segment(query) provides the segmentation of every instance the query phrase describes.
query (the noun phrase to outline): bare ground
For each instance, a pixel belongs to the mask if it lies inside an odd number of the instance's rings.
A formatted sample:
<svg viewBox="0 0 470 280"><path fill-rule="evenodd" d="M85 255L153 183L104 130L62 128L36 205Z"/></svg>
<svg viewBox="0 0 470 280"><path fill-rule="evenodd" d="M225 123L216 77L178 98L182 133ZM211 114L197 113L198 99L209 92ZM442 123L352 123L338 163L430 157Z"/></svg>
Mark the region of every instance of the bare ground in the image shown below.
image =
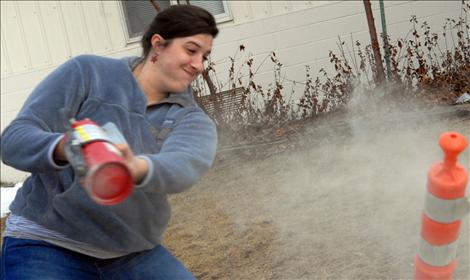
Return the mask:
<svg viewBox="0 0 470 280"><path fill-rule="evenodd" d="M200 183L188 192L171 197L174 212L164 243L185 263L198 279L413 279L414 261L419 240L420 218L424 201L427 169L434 163L442 159L442 153L437 143L441 132L454 130L470 138L470 105L453 106L439 107L422 111L396 111L378 110L365 117L344 116L326 120L306 128L296 140L295 150L284 148L288 144L242 149L219 155L216 165ZM470 279L469 238L468 217L462 226L457 257L459 264L453 279ZM470 163L470 155L468 147L459 160L468 170Z"/></svg>

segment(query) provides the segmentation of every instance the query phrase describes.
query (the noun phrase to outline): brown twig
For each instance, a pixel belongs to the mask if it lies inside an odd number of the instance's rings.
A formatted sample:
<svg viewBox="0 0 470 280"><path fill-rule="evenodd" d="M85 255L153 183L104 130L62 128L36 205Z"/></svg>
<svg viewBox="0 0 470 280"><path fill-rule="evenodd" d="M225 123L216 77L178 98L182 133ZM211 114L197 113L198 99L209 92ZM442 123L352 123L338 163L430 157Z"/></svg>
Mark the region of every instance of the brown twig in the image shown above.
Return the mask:
<svg viewBox="0 0 470 280"><path fill-rule="evenodd" d="M156 4L154 0L149 0L150 2L157 12L158 13L162 12L161 11L161 8L157 2Z"/></svg>

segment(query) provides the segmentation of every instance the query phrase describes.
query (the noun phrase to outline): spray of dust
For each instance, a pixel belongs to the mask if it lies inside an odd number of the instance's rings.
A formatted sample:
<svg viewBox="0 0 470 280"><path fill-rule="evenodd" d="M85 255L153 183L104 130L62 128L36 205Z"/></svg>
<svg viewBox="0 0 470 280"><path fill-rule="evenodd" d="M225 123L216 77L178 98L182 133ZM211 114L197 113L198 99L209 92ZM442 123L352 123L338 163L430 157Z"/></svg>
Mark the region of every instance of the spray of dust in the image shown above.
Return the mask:
<svg viewBox="0 0 470 280"><path fill-rule="evenodd" d="M302 140L305 150L280 155L270 159L242 163L228 173L225 179L231 184L229 193L223 194L227 211L240 230L253 230L257 223L270 224L275 232L275 244L266 253L266 258L257 262L271 262L274 272L273 279L308 279L312 277L334 279L387 279L410 278L413 274L413 258L416 254L420 229L420 218L424 200L427 169L434 163L442 159L442 152L437 144L441 133L451 130L470 136L470 126L468 122L447 120L442 118L442 110L453 110L448 108L420 109L420 104L402 104L383 101L388 88L368 96L357 86L346 115L311 124ZM454 277L465 279L470 275L469 263L468 226L464 225L458 255L460 265ZM460 162L468 168L470 159L468 149L460 157Z"/></svg>

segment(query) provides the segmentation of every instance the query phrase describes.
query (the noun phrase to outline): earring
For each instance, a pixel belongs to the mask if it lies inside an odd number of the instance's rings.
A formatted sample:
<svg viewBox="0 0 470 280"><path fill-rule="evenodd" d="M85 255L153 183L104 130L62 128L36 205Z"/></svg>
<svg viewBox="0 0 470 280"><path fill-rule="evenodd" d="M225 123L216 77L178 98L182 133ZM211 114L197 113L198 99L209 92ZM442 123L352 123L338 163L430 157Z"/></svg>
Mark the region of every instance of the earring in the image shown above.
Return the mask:
<svg viewBox="0 0 470 280"><path fill-rule="evenodd" d="M158 54L154 54L151 58L151 62L153 63L157 63L156 62L158 58Z"/></svg>

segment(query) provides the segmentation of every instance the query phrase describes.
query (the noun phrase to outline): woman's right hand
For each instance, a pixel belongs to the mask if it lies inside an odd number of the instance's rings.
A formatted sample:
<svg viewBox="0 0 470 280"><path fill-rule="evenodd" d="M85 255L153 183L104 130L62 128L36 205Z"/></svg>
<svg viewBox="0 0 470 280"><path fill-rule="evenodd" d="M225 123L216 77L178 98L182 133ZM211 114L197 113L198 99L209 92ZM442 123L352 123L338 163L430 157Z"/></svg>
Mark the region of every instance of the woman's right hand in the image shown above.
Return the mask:
<svg viewBox="0 0 470 280"><path fill-rule="evenodd" d="M66 140L67 136L64 134L61 139L56 146L53 153L53 160L60 165L64 165L68 163L67 156L66 158L65 150Z"/></svg>

